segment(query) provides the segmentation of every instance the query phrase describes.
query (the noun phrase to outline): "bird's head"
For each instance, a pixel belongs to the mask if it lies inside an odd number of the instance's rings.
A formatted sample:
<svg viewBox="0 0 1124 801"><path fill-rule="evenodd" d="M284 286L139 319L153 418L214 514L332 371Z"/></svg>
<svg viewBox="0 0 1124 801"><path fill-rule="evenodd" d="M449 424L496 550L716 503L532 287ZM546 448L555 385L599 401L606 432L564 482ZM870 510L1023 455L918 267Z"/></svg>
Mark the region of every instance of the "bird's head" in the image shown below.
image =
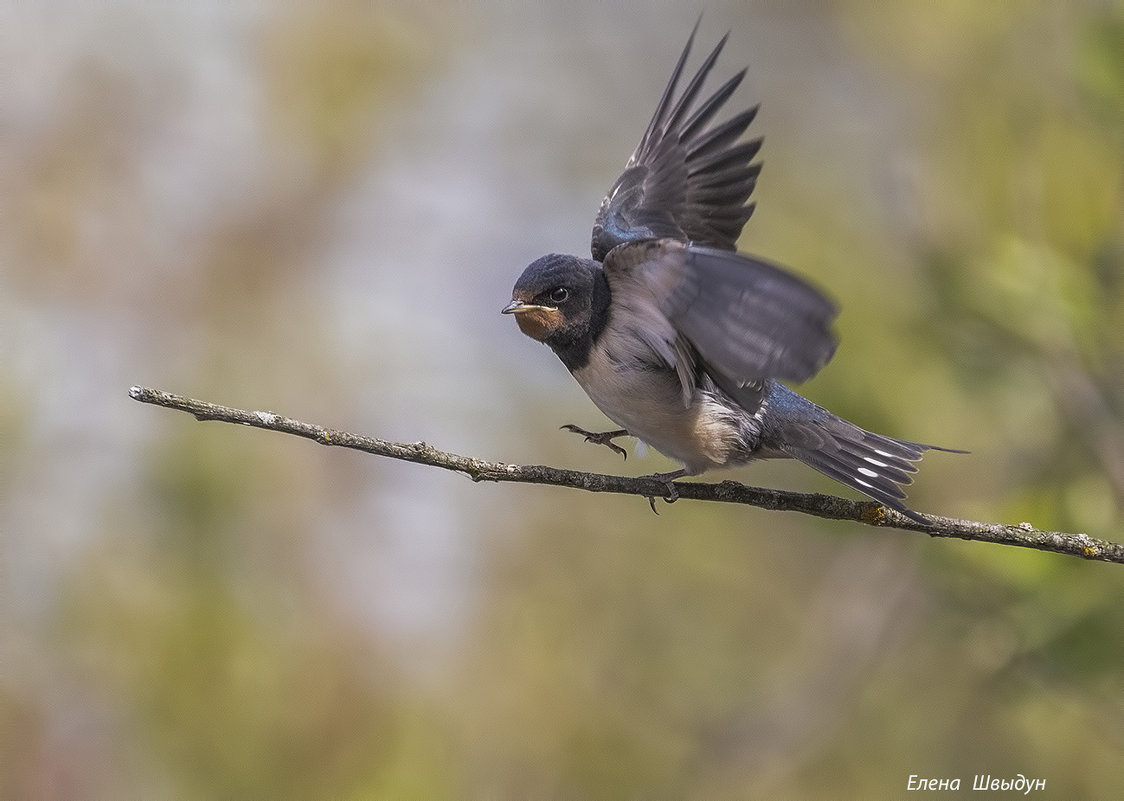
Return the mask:
<svg viewBox="0 0 1124 801"><path fill-rule="evenodd" d="M593 334L601 314L607 309L608 290L598 262L567 255L552 254L538 259L527 267L516 283L512 293L512 301L501 311L514 315L521 331L528 336L549 345L557 350L579 340L588 340Z"/></svg>

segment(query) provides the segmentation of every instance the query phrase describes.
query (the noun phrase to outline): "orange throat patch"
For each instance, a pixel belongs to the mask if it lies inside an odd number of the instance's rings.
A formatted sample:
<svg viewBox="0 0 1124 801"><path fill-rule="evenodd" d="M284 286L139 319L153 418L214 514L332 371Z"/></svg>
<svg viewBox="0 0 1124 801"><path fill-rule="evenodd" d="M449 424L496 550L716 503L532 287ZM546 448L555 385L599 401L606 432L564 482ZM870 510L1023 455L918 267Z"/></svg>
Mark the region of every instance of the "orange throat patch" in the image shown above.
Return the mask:
<svg viewBox="0 0 1124 801"><path fill-rule="evenodd" d="M538 341L544 341L560 327L562 320L562 315L557 309L539 307L516 312L515 317L520 330L526 335Z"/></svg>

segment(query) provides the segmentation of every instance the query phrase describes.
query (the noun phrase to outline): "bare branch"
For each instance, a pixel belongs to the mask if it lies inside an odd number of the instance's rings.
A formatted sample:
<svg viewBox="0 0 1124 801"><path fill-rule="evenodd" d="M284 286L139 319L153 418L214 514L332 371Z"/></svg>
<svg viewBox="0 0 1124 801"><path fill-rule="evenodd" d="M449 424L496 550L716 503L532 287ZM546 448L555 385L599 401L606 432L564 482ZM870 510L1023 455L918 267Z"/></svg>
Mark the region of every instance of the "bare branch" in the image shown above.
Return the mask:
<svg viewBox="0 0 1124 801"><path fill-rule="evenodd" d="M129 396L138 401L190 413L199 420L241 424L303 437L325 445L343 447L462 473L475 481L512 482L562 486L594 492L605 492L662 498L667 486L659 480L581 472L545 466L495 463L442 451L422 442L408 444L367 437L287 418L272 412L242 410L134 385ZM934 536L1003 544L1075 556L1086 559L1124 564L1124 545L1079 534L1039 530L1027 523L1008 525L930 516L931 526L920 524L875 502L850 500L829 495L800 493L751 487L729 480L718 483L676 482L675 486L681 499L739 503L777 511L794 511L829 519L849 520L875 526L922 532Z"/></svg>

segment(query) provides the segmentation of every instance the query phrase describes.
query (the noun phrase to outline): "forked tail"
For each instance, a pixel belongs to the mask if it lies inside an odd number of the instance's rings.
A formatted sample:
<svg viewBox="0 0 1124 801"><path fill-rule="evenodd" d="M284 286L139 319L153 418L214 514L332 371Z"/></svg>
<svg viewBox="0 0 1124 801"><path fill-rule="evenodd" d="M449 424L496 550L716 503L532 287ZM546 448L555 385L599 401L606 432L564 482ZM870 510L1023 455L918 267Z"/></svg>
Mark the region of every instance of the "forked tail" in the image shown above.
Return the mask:
<svg viewBox="0 0 1124 801"><path fill-rule="evenodd" d="M766 444L798 460L829 477L864 494L920 523L928 523L927 519L903 505L906 493L902 488L911 484L919 461L927 449L958 453L967 452L897 439L867 431L835 415L780 384L774 382L767 397L767 412L764 416Z"/></svg>

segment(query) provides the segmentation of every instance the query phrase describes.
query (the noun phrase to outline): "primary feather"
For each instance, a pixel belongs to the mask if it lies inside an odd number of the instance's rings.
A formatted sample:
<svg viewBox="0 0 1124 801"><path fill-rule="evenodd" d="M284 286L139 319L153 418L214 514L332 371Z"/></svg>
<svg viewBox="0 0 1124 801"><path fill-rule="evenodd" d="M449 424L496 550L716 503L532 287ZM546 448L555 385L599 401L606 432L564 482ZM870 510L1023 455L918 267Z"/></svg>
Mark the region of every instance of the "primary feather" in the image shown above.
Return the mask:
<svg viewBox="0 0 1124 801"><path fill-rule="evenodd" d="M761 147L762 139L739 142L757 112L756 105L715 126L711 125L746 75L743 68L706 99L698 102L706 79L727 41L725 35L704 61L681 95L675 96L697 29L697 23L680 57L641 141L600 206L593 230L591 249L594 260L603 261L611 250L622 243L657 238L668 238L732 251L754 207L749 201L762 165L751 162Z"/></svg>

